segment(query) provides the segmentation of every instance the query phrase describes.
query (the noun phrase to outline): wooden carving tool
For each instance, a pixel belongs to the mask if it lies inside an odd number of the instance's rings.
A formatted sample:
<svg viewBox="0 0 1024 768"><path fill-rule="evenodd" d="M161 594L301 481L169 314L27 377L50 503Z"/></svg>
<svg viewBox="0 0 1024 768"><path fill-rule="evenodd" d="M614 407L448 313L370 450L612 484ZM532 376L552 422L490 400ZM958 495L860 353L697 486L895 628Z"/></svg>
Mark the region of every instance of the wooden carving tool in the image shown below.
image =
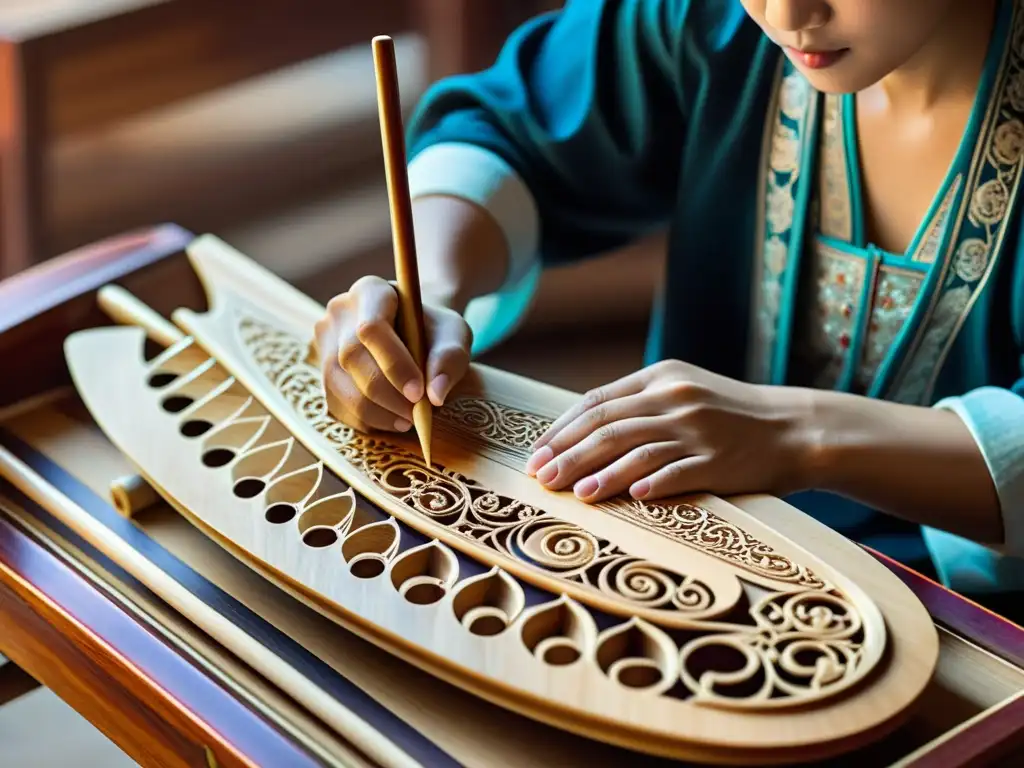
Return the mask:
<svg viewBox="0 0 1024 768"><path fill-rule="evenodd" d="M432 406L426 393L427 384L426 367L427 346L415 245L413 218L407 169L406 152L394 42L389 36L378 36L371 40L376 77L380 123L392 226L394 257L400 306L397 330L423 376L425 393L413 408L413 419L425 461L431 465Z"/></svg>

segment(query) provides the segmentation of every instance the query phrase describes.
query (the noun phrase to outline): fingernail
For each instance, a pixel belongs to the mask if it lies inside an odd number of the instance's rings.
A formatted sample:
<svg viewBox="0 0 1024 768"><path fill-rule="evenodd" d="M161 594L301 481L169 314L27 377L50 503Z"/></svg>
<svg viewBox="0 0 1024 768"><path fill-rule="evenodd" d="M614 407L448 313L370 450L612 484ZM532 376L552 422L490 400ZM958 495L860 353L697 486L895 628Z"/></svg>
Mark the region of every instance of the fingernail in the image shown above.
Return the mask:
<svg viewBox="0 0 1024 768"><path fill-rule="evenodd" d="M630 489L630 495L634 498L641 499L647 496L650 492L650 482L645 479L633 484Z"/></svg>
<svg viewBox="0 0 1024 768"><path fill-rule="evenodd" d="M544 447L534 453L527 462L526 469L527 474L534 475L539 469L550 461L554 456L552 449L549 447Z"/></svg>
<svg viewBox="0 0 1024 768"><path fill-rule="evenodd" d="M417 403L423 396L422 386L419 380L410 380L403 388L403 394L410 402Z"/></svg>
<svg viewBox="0 0 1024 768"><path fill-rule="evenodd" d="M552 461L545 465L536 475L537 480L544 484L550 483L558 475L558 467L556 462Z"/></svg>
<svg viewBox="0 0 1024 768"><path fill-rule="evenodd" d="M409 430L412 426L411 422L401 418L400 418L395 421L395 429L400 432L405 432Z"/></svg>
<svg viewBox="0 0 1024 768"><path fill-rule="evenodd" d="M447 374L440 374L432 380L431 386L436 404L442 405L448 392L449 385L449 378Z"/></svg>
<svg viewBox="0 0 1024 768"><path fill-rule="evenodd" d="M577 497L583 499L588 498L595 494L599 488L599 483L596 477L591 476L581 480L574 486L574 492Z"/></svg>

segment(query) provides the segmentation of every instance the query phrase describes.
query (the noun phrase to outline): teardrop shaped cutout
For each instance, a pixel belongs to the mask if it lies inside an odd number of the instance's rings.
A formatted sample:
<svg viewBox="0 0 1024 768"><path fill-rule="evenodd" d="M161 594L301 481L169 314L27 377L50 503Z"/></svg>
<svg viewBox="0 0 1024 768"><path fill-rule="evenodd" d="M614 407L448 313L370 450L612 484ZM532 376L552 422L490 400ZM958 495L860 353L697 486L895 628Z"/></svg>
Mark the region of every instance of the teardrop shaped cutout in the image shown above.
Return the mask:
<svg viewBox="0 0 1024 768"><path fill-rule="evenodd" d="M420 605L434 604L443 598L457 578L458 572L458 561L453 552L445 545L434 540L402 553L392 564L391 573L392 584L407 601Z"/></svg>
<svg viewBox="0 0 1024 768"><path fill-rule="evenodd" d="M475 634L489 636L501 633L518 618L525 606L525 595L520 585L501 569L494 567L488 572L468 579L459 584L453 599L453 609L457 618L463 626Z"/></svg>
<svg viewBox="0 0 1024 768"><path fill-rule="evenodd" d="M549 664L559 666L571 664L583 657L591 655L596 644L597 628L593 618L580 604L565 595L558 599L529 609L522 617L521 637L524 644L536 657Z"/></svg>
<svg viewBox="0 0 1024 768"><path fill-rule="evenodd" d="M608 628L597 637L596 662L609 678L629 688L640 689L653 693L661 693L674 686L679 674L678 649L673 641L662 631L641 619L635 617L623 624Z"/></svg>

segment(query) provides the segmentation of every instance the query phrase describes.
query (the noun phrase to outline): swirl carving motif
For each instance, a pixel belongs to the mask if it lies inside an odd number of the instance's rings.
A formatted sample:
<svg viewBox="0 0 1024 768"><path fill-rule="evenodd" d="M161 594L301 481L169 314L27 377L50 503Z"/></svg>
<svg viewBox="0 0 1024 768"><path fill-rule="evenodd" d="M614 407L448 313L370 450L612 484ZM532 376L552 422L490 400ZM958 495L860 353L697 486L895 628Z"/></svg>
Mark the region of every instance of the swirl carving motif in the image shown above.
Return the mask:
<svg viewBox="0 0 1024 768"><path fill-rule="evenodd" d="M329 415L320 378L315 368L306 363L307 351L304 345L288 334L248 317L240 322L241 337L256 364L300 417L329 441L336 451L388 495L451 531L544 572L640 608L695 614L714 608L717 599L706 583L631 555L575 525L561 521L546 512L494 492L453 471L425 465L420 458L385 441L355 431ZM525 428L519 432L523 441L531 441Z"/></svg>
<svg viewBox="0 0 1024 768"><path fill-rule="evenodd" d="M612 562L599 546L582 544L591 533L555 520L543 512L480 488L466 478L427 467L413 455L377 439L361 435L329 415L319 376L312 366L303 364L308 350L298 339L249 316L240 320L241 337L253 359L286 400L351 463L369 475L380 488L437 522L506 554L576 581L584 578L585 563ZM776 551L737 526L703 508L687 504L663 505L630 500L606 502L598 506L604 511L758 575L811 589L826 590L830 587L811 570ZM438 419L476 443L504 452L527 453L534 441L549 427L549 419L479 398L457 397L438 412ZM561 566L565 559L553 551L508 546L506 528L540 518L544 524L574 529L573 537L562 539L561 547L580 546L590 559L580 559L572 575ZM666 580L669 573L647 563L648 572L661 571ZM596 584L611 584L619 582L597 579Z"/></svg>
<svg viewBox="0 0 1024 768"><path fill-rule="evenodd" d="M522 587L503 570L460 579L457 557L440 540L402 552L398 542L405 524L396 518L353 527L353 508L336 502L338 491L321 459L302 469L290 452L301 449L297 439L273 443L282 453L266 481L270 489L281 487L278 497L264 497L258 515L274 526L270 513L283 500L295 505L294 516L312 515L337 533L335 544L350 566L358 562L439 557L444 564L432 575L412 575L403 582L403 596L428 582L462 602L466 620L482 611L493 620L498 609L480 602L490 591L479 589L480 579L492 580L507 592L503 629L520 637L538 663L557 666L582 662L614 682L647 695L689 699L698 705L745 711L761 711L819 703L857 683L873 670L885 627L865 620L854 601L727 522L697 507L633 505L635 523L662 529L744 567L803 588L752 591L730 611L713 619L699 614L715 604L716 594L704 582L639 559L588 531L514 499L504 497L455 472L423 465L418 458L374 437L356 432L328 416L319 377L302 343L264 324L249 319L237 327L257 364L293 409L361 472L393 498L460 535L563 580L625 602L629 606L687 617L682 633L661 628L637 611L600 630L594 609L566 594L524 611ZM239 462L266 450L258 430L245 439ZM253 419L235 405L211 411L234 412L217 429ZM305 544L300 527L283 525L278 530L295 534L298 547ZM300 476L316 478L308 488L295 481ZM392 527L391 537L381 536L380 527ZM421 595L414 601L427 609Z"/></svg>
<svg viewBox="0 0 1024 768"><path fill-rule="evenodd" d="M542 417L477 397L462 396L451 400L440 412L440 417L453 431L476 442L481 442L490 446L502 448L525 460L530 454L532 446L550 425L550 421Z"/></svg>
<svg viewBox="0 0 1024 768"><path fill-rule="evenodd" d="M686 504L661 505L639 501L633 501L627 504L620 503L603 506L610 513L699 549L703 552L735 564L761 576L798 585L806 589L825 590L829 585L808 568L780 554L739 527L698 506Z"/></svg>
<svg viewBox="0 0 1024 768"><path fill-rule="evenodd" d="M713 704L733 705L738 694L747 702L809 697L849 681L861 671L863 658L862 625L859 615L848 602L835 595L815 591L786 595L770 595L754 605L750 612L760 632L727 632L708 634L686 643L680 651L681 678L685 686L701 701ZM726 665L731 671L721 672L700 657L716 651L720 660L730 655L739 658L739 663Z"/></svg>
<svg viewBox="0 0 1024 768"><path fill-rule="evenodd" d="M826 583L806 567L780 554L739 527L700 507L688 504L666 505L631 501L616 500L599 504L603 511L765 577L790 583L808 589L826 589ZM520 461L525 460L533 443L551 425L548 419L494 402L472 397L456 397L439 412L439 419L446 422L451 430L473 443L511 456Z"/></svg>

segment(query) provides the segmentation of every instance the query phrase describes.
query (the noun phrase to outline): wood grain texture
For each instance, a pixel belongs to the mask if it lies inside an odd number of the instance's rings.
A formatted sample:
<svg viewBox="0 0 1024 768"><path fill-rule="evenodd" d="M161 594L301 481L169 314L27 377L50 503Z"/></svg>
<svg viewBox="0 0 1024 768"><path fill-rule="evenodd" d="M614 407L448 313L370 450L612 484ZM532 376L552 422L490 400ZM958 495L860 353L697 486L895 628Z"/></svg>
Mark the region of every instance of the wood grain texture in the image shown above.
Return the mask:
<svg viewBox="0 0 1024 768"><path fill-rule="evenodd" d="M377 87L379 116L390 209L397 289L399 299L398 328L400 337L407 347L424 381L424 395L413 405L413 420L425 463L431 465L432 405L425 392L429 382L426 369L428 348L424 320L415 239L413 214L408 174L400 92L394 41L390 36L376 36L372 42Z"/></svg>
<svg viewBox="0 0 1024 768"><path fill-rule="evenodd" d="M41 404L8 420L5 426L31 445L32 449L0 432L0 439L98 522L103 521L122 543L142 554L147 568L134 571L143 582L157 586L164 573L172 575L197 600L202 600L245 630L246 643L259 643L272 650L270 678L280 675L277 667L291 667L303 677L296 696L311 688L320 688L348 703L353 699L338 682L338 673L400 718L390 720L369 715L367 719L391 738L412 746L400 730L410 726L431 739L463 766L492 766L494 755L514 751L526 765L560 765L566 768L627 765L652 767L669 764L584 740L510 714L419 672L350 634L333 632L329 621L285 594L267 586L265 581L172 511L158 508L144 514L133 526L117 516L101 498L111 478L124 471L127 460L99 433L83 409L68 397ZM940 629L941 650L938 670L919 706L904 726L873 746L825 762L829 768L895 765L897 760L948 737L961 738L956 730L976 716L997 717L1005 700L1024 689L1024 672L949 632ZM425 766L449 765L443 757L412 751ZM33 516L46 526L62 525L36 505ZM74 532L64 532L64 551L75 553ZM1002 721L1003 736L1010 737L1018 724ZM245 659L246 649L229 646L229 650ZM106 549L116 560L127 562L113 550ZM238 675L229 664L227 674ZM312 653L318 663L307 663Z"/></svg>
<svg viewBox="0 0 1024 768"><path fill-rule="evenodd" d="M708 497L657 510L608 507L599 515L567 494L550 494L508 465L534 423L567 406L576 396L477 366L449 400L452 409L474 400L485 408L460 412L438 443L439 471L409 461L407 452L381 439L347 435L325 415L316 372L303 369L309 343L302 340L324 309L208 236L188 250L210 295L210 314L174 313L173 318L204 346L181 342L145 366L138 350L142 334L125 329L74 335L66 345L77 388L100 425L163 494L226 547L323 608L344 626L477 695L563 728L636 749L691 759L764 762L835 753L894 726L927 681L937 650L934 630L919 603L867 555L779 502L761 503L755 514ZM841 672L815 682L813 695L778 676L804 675L788 664L783 647L761 654L742 641L740 594L750 600L750 618L767 633L758 612L778 602L778 621L804 599L853 632L862 632L864 641L821 639L794 626L785 630L833 660ZM746 693L723 693L711 682L724 659L697 673L691 666L697 647L742 653L752 688ZM712 529L749 544L760 554L748 562L733 551L714 553ZM402 485L403 473L425 485L408 498L390 498L382 487ZM363 518L353 492L363 495L395 518ZM506 537L483 535L491 516L512 525ZM671 629L697 633L679 646L663 632ZM646 585L669 583L678 569L679 584L650 595ZM707 516L707 538L685 539ZM581 585L560 574L574 569L586 574ZM477 485L481 507L458 478ZM520 508L534 510L521 521L508 515ZM434 496L453 499L452 509L434 504ZM668 694L676 683L687 686L683 697ZM542 592L536 600L524 593L527 583ZM496 568L475 577L469 565ZM747 595L740 582L767 591ZM430 586L430 600L411 596ZM462 498L473 499L473 509L457 507ZM832 698L855 684L857 693ZM725 736L743 733L742 745Z"/></svg>
<svg viewBox="0 0 1024 768"><path fill-rule="evenodd" d="M368 752L381 767L408 765L406 761L387 757L396 750L409 754L421 766L457 766L426 734L405 723L406 712L396 713L367 692L366 669L357 662L339 672L328 660L336 655L347 660L353 652L352 641L323 621L300 643L290 631L302 617L293 613L282 621L273 608L274 598L267 593L265 581L242 564L230 577L210 556L221 551L201 534L178 549L174 534L169 543L160 530L167 521L166 506L145 513L139 524L123 519L103 498L105 484L128 464L124 457L95 439L100 433L76 430L66 414L34 410L27 423L17 416L6 425L19 427L16 434L0 428L0 457L13 457L23 468L15 478L32 496L15 496L19 504L43 524L56 529L120 574L164 603L183 622L190 623L224 651L261 675L262 679L299 703L309 713L311 691L317 701L311 713L342 739L354 717L372 725ZM251 589L244 596L233 591L228 583L240 575ZM171 521L194 530L171 512ZM375 750L374 742L384 742Z"/></svg>
<svg viewBox="0 0 1024 768"><path fill-rule="evenodd" d="M142 765L181 766L205 766L209 750L223 766L249 766L275 764L314 766L315 762L204 677L151 634L141 628L5 519L0 518L0 622L3 626L0 651L67 702Z"/></svg>
<svg viewBox="0 0 1024 768"><path fill-rule="evenodd" d="M925 606L935 621L965 636L998 656L1019 667L1024 667L1024 627L944 587L940 584L907 568L896 561L876 551L872 551L873 555L910 587ZM1024 593L1007 593L1008 598L1024 602ZM1015 607L1020 615L1019 602Z"/></svg>
<svg viewBox="0 0 1024 768"><path fill-rule="evenodd" d="M921 578L901 565L872 553L903 580L926 604L938 623L955 628L970 640L1007 659L1018 658L1024 643L1024 631L940 586ZM167 316L175 306L187 305L200 309L206 305L197 280L185 261L177 255L154 259L150 253L141 265L128 266L137 254L127 253L106 263L121 275L118 281ZM62 323L73 330L107 323L95 307L95 290L104 280L77 279L88 276L88 270L82 270L68 286L57 280L42 286L48 292L60 288L40 305L61 309ZM50 319L45 311L41 317L21 316L14 331L0 334L0 347L21 359L29 359L32 344L54 334ZM276 653L302 653L302 642L314 647L322 640L322 631L310 625L308 635L299 634L288 652L279 640L270 642ZM996 741L1012 737L1019 728L1019 721L1008 720L994 712L983 720L995 723ZM36 377L34 368L29 367L24 375L38 384L29 394L38 394L52 382L66 381L66 377L47 375ZM137 541L148 553L152 544L141 543L147 536L123 520L125 541ZM953 735L950 741L974 749L971 745L981 743L972 728ZM959 659L949 661L951 673L968 674L966 663ZM173 573L181 564L156 558L157 568ZM332 673L310 669L310 680L327 681ZM278 625L287 632L296 618L282 614ZM200 557L192 562L191 568L202 569L212 564ZM194 544L183 542L180 554L186 558L195 548ZM266 612L275 616L275 602L267 594ZM104 478L98 492L103 496L113 475ZM0 301L0 326L10 304ZM947 702L947 698L930 695L929 704ZM237 605L223 608L231 616L239 615ZM169 282L175 285L175 297L168 297L166 289ZM201 596L208 585L191 587ZM9 379L0 383L0 391L12 384ZM969 762L941 763L947 765L978 764ZM53 368L63 368L63 364L49 361ZM366 679L367 685L380 678L371 676ZM212 578L221 571L208 571ZM867 764L889 764L870 760ZM382 730L393 727L381 724ZM0 291L7 287L0 283Z"/></svg>
<svg viewBox="0 0 1024 768"><path fill-rule="evenodd" d="M910 756L901 764L901 768L948 768L952 766L981 766L998 765L1007 768L1024 764L1024 690L994 712L977 716L967 723L925 748Z"/></svg>
<svg viewBox="0 0 1024 768"><path fill-rule="evenodd" d="M406 0L379 0L369 3L304 0L298 13L292 0L252 0L243 4L197 0L69 0L31 9L0 7L0 126L4 137L0 167L0 279L57 254L48 191L50 160L54 144L65 137L95 131L157 107L165 106L360 42L382 31L396 33L408 30L413 20Z"/></svg>
<svg viewBox="0 0 1024 768"><path fill-rule="evenodd" d="M67 383L69 379L62 351L64 339L77 328L108 324L109 320L96 303L95 292L107 283L122 282L134 292L150 297L152 306L158 311L168 312L180 304L203 307L202 289L182 253L193 236L177 226L167 225L115 237L75 251L0 282L0 360L18 360L20 375L0 377L0 408L25 398Z"/></svg>
<svg viewBox="0 0 1024 768"><path fill-rule="evenodd" d="M153 509L130 526L79 483L102 493L112 477L123 470L126 459L99 433L82 409L66 399L44 404L7 422L6 426L32 445L34 451L9 439L7 445L98 521L105 521L123 542L140 552L155 571L131 569L146 583L157 585L161 572L171 574L194 595L243 628L246 642L261 643L274 650L273 665L293 668L303 676L297 695L309 688L322 688L347 701L352 700L334 683L339 673L402 720L369 719L384 734L408 744L395 730L410 726L429 737L461 765L491 768L494 754L517 753L521 764L595 768L599 766L667 766L671 763L601 745L507 713L419 672L350 634L333 632L329 621L282 592L268 588L264 580L170 510ZM907 724L876 745L824 762L830 768L894 765L898 760L945 737L978 715L993 716L1008 697L1024 690L1024 672L947 632L940 630L941 648L939 669L921 703ZM436 766L451 764L441 756L413 751L423 765ZM33 514L46 526L61 525L37 507ZM304 663L302 653L308 650L321 662L315 666ZM230 650L245 659L246 649L229 646ZM272 668L267 673L272 679L281 672ZM127 560L109 549L121 563Z"/></svg>

